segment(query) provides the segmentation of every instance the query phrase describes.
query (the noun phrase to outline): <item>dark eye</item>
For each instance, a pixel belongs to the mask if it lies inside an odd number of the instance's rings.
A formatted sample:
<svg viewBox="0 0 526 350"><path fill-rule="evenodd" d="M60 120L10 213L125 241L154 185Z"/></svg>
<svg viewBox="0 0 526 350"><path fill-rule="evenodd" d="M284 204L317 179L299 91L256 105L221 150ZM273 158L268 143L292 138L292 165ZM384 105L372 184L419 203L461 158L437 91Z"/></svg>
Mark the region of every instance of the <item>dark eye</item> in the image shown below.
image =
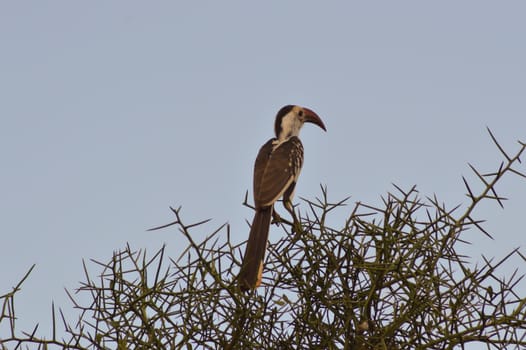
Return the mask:
<svg viewBox="0 0 526 350"><path fill-rule="evenodd" d="M303 110L300 110L298 113L299 116L303 116Z"/></svg>

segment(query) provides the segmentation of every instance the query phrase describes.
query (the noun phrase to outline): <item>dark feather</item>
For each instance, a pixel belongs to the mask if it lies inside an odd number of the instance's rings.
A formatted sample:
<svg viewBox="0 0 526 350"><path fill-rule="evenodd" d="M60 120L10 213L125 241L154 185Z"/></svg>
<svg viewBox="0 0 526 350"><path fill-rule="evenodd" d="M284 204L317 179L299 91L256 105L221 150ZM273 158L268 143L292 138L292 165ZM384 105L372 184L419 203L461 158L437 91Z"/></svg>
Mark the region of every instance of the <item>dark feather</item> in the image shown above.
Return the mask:
<svg viewBox="0 0 526 350"><path fill-rule="evenodd" d="M239 285L242 290L247 290L256 288L260 285L261 281L260 271L262 267L264 260L272 214L272 206L264 208L262 208L256 211L251 228L239 277Z"/></svg>
<svg viewBox="0 0 526 350"><path fill-rule="evenodd" d="M281 131L281 125L283 117L289 113L294 107L294 105L288 105L283 107L278 111L278 112L275 119L275 134L277 138L280 135Z"/></svg>
<svg viewBox="0 0 526 350"><path fill-rule="evenodd" d="M254 197L256 208L271 205L281 197L291 184L295 183L300 173L303 162L303 147L298 137L292 137L279 145L272 151L273 144L272 143L275 139L268 141L260 150L256 160L254 171Z"/></svg>

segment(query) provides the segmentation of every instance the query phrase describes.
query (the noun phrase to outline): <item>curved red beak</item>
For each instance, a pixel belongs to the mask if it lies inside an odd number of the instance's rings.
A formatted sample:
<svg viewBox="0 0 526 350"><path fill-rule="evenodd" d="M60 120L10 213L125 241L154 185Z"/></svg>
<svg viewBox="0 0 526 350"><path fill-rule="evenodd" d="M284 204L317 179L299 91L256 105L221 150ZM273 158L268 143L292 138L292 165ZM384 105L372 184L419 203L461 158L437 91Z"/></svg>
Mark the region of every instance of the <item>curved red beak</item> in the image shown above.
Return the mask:
<svg viewBox="0 0 526 350"><path fill-rule="evenodd" d="M323 122L319 116L313 111L307 108L303 107L304 115L304 122L307 122L312 123L317 125L325 131L326 131L326 128Z"/></svg>

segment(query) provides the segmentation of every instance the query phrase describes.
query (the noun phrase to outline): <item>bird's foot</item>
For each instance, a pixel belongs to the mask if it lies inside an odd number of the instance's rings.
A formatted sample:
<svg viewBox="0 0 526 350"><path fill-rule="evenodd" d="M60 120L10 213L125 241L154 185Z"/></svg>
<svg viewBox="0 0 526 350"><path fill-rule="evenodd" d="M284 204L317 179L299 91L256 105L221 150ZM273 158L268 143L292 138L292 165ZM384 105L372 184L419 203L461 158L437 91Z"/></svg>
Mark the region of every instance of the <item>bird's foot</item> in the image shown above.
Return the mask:
<svg viewBox="0 0 526 350"><path fill-rule="evenodd" d="M297 217L293 207L291 205L290 207L286 206L287 209L291 215L293 220L294 221L289 223L289 224L291 227L291 232L293 233L300 234L303 232L300 221L298 219L298 217Z"/></svg>
<svg viewBox="0 0 526 350"><path fill-rule="evenodd" d="M274 210L272 213L272 219L271 223L274 224L278 225L283 222L284 218L283 220L280 215Z"/></svg>

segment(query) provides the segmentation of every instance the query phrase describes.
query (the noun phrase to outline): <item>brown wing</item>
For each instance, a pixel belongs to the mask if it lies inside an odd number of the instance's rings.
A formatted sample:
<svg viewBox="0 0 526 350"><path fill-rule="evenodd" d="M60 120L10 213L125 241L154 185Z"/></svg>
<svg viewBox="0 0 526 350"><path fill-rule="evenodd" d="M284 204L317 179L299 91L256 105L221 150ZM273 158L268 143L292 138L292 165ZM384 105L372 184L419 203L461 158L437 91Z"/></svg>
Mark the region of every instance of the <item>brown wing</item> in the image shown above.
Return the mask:
<svg viewBox="0 0 526 350"><path fill-rule="evenodd" d="M256 159L254 171L254 198L256 207L262 207L271 205L280 198L290 185L296 181L301 169L303 161L303 147L298 137L292 137L279 145L273 150L273 143L274 139L269 140L260 150Z"/></svg>

